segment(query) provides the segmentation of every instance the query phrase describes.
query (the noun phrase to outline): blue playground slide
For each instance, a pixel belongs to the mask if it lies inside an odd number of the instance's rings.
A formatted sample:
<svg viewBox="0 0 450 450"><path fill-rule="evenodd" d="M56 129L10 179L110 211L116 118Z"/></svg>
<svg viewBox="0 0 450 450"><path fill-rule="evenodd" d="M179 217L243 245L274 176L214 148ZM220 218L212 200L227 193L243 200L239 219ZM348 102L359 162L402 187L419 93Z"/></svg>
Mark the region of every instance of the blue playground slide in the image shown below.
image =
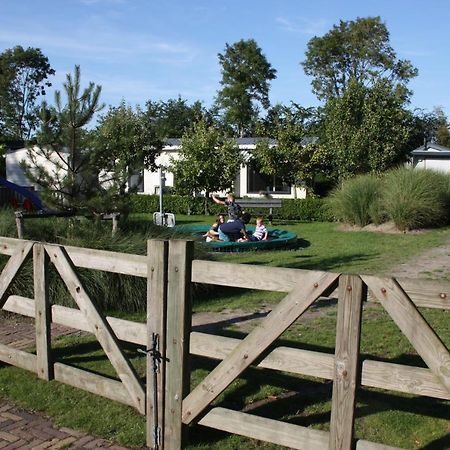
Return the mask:
<svg viewBox="0 0 450 450"><path fill-rule="evenodd" d="M36 210L41 211L45 209L39 197L36 193L9 181L1 177L0 178L0 185L1 185L18 193L29 200L33 205Z"/></svg>

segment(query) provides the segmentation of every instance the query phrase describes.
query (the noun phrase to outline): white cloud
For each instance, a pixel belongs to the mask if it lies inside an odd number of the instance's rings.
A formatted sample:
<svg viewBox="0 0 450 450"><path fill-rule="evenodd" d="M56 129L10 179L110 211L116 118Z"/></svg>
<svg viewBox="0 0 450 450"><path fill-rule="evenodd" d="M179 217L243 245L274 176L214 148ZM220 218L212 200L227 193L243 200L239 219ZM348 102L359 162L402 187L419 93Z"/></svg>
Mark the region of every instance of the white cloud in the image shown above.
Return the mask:
<svg viewBox="0 0 450 450"><path fill-rule="evenodd" d="M282 16L278 16L275 20L284 31L309 35L318 35L322 34L326 31L329 26L329 22L325 19L319 19L313 20L301 17L298 17L293 19L289 19Z"/></svg>
<svg viewBox="0 0 450 450"><path fill-rule="evenodd" d="M15 45L31 46L41 48L46 53L50 51L60 56L66 56L70 54L73 59L87 59L110 63L137 61L143 59L161 64L176 65L189 64L195 59L199 52L197 49L182 42L171 42L147 33L126 32L122 30L118 33L113 30L91 28L74 30L71 35L64 35L58 32L40 28L38 24L33 27L23 27L24 31L14 28L8 29L4 26L0 31L0 45L8 46Z"/></svg>

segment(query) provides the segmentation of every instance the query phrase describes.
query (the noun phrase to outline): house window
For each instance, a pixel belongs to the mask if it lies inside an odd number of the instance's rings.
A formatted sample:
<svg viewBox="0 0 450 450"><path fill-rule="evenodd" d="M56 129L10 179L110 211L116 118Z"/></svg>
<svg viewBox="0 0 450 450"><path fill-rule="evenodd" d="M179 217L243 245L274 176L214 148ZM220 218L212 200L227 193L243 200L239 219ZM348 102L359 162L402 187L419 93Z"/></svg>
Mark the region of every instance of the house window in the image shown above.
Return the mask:
<svg viewBox="0 0 450 450"><path fill-rule="evenodd" d="M269 192L279 194L291 194L291 189L290 185L285 182L280 178L267 175L260 173L260 172L255 164L250 163L247 167L247 193L254 193Z"/></svg>

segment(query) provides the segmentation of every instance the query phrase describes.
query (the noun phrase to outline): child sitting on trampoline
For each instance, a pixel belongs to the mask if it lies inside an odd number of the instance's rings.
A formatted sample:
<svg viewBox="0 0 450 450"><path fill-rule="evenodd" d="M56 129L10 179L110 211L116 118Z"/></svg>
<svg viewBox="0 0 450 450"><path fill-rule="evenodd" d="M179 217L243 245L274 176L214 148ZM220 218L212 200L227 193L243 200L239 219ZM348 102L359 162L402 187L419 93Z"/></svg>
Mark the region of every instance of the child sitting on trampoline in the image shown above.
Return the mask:
<svg viewBox="0 0 450 450"><path fill-rule="evenodd" d="M219 238L219 226L225 222L225 215L223 214L218 214L216 220L212 225L210 229L202 236L206 238L206 242L210 242L214 240L218 240Z"/></svg>
<svg viewBox="0 0 450 450"><path fill-rule="evenodd" d="M255 230L248 240L252 241L256 241L267 240L268 238L268 231L264 224L264 219L261 215L256 218L256 225ZM238 241L242 242L245 240L240 240Z"/></svg>

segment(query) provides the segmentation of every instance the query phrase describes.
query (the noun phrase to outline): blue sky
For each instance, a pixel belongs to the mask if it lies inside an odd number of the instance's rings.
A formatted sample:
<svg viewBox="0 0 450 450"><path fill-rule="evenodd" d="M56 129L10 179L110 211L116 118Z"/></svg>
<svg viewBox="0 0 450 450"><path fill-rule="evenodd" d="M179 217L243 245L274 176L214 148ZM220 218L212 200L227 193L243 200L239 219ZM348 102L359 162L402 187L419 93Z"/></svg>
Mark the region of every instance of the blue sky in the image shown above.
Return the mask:
<svg viewBox="0 0 450 450"><path fill-rule="evenodd" d="M272 103L294 101L304 106L315 106L319 104L311 91L310 82L299 63L303 60L308 41L315 35L321 36L340 20L348 20L360 17L379 15L386 24L391 34L391 43L400 58L410 60L419 70L419 76L409 84L413 94L411 108L423 108L430 111L434 106L441 106L450 117L450 34L448 30L450 19L450 2L443 0L420 1L416 0L365 0L316 1L292 0L169 0L0 0L0 51L18 45L40 47L56 71L53 81L55 88L61 89L66 73L72 72L75 63L81 66L83 84L92 81L103 86L102 99L106 104L116 105L123 99L131 105L139 104L144 105L147 100L166 100L180 95L190 102L201 99L207 107L213 102L221 77L217 54L223 51L226 43L232 43L242 39L254 38L271 64L277 71L277 79L272 82L270 95Z"/></svg>

